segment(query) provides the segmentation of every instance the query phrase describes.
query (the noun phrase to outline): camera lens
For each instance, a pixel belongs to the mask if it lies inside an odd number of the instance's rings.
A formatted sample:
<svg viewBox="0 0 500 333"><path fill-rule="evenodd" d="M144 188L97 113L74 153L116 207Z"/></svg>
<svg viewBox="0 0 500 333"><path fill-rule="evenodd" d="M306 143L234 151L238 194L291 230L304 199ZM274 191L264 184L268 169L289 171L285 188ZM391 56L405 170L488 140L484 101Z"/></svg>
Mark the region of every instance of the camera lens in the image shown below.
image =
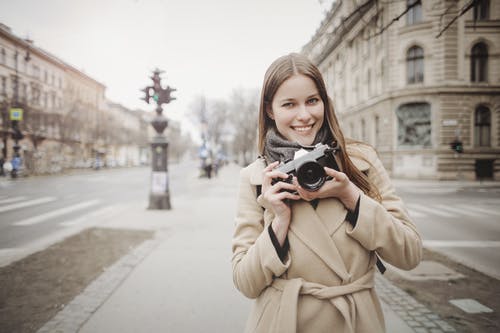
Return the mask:
<svg viewBox="0 0 500 333"><path fill-rule="evenodd" d="M314 161L309 161L301 165L297 170L297 179L300 185L305 189L309 191L317 191L324 183L326 179L326 175L324 170L322 166L318 163Z"/></svg>

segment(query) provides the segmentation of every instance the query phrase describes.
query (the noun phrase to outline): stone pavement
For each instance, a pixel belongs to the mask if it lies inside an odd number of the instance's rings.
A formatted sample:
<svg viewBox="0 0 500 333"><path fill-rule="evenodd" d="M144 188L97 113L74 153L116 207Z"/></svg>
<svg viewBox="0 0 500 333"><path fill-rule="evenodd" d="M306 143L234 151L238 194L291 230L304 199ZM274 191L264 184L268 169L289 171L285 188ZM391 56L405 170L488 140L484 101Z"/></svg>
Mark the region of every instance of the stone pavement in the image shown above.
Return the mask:
<svg viewBox="0 0 500 333"><path fill-rule="evenodd" d="M156 237L143 243L109 268L40 329L38 333L73 332L90 333L115 332L242 332L252 302L239 293L233 286L231 267L231 239L233 230L238 173L239 167L232 165L223 168L218 177L210 180L197 178L193 175L186 180L189 196L177 196L172 192L172 211L150 211L145 209L146 202L131 206L101 227L119 228L148 229L156 231ZM376 280L376 289L381 299L386 319L387 332L454 332L454 328L378 273Z"/></svg>

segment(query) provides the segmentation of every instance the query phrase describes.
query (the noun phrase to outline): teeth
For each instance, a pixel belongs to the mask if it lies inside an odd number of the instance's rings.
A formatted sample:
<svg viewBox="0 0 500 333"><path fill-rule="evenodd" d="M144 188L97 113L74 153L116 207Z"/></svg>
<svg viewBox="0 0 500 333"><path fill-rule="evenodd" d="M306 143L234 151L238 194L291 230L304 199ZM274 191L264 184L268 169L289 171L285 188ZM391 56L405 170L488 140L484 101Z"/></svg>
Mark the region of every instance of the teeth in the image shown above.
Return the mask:
<svg viewBox="0 0 500 333"><path fill-rule="evenodd" d="M312 125L308 126L300 127L294 127L294 130L301 132L307 131L308 130L312 128Z"/></svg>

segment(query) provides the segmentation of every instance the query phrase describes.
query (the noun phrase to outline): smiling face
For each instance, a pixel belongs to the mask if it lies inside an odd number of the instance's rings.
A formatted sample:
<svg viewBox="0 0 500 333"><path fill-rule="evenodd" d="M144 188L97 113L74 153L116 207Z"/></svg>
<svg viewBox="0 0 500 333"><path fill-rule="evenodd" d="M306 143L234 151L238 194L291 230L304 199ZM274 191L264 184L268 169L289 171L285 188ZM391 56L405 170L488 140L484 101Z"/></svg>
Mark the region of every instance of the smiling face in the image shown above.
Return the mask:
<svg viewBox="0 0 500 333"><path fill-rule="evenodd" d="M302 145L312 145L317 133L323 124L324 118L324 105L314 81L307 76L300 74L296 74L284 81L278 89L272 100L271 109L267 111L269 117L273 119L280 134L288 140L292 142L297 142Z"/></svg>

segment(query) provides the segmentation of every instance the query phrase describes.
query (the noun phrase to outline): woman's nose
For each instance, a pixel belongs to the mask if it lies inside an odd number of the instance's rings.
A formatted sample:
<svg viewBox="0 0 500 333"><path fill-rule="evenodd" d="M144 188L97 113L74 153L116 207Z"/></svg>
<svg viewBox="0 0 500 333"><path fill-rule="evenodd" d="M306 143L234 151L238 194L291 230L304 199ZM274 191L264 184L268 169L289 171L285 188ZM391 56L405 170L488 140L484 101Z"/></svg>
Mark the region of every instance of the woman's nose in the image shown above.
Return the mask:
<svg viewBox="0 0 500 333"><path fill-rule="evenodd" d="M302 120L308 120L311 116L306 106L307 105L300 105L297 115L297 119Z"/></svg>

